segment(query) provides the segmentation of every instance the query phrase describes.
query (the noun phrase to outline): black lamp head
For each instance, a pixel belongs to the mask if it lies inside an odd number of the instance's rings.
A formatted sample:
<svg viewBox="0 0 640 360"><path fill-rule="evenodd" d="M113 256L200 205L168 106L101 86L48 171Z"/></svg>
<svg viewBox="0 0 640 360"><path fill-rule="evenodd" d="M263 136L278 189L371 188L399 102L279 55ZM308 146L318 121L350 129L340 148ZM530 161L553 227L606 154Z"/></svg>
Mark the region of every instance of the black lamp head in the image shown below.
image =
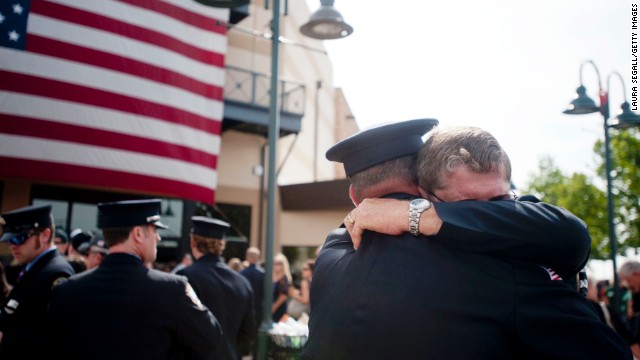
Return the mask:
<svg viewBox="0 0 640 360"><path fill-rule="evenodd" d="M334 0L321 0L321 7L310 16L310 21L300 27L300 31L306 36L316 39L323 40L337 39L345 37L349 35L353 32L353 28L345 22L341 14L333 6Z"/></svg>
<svg viewBox="0 0 640 360"><path fill-rule="evenodd" d="M581 84L577 89L577 95L575 99L571 101L567 109L562 113L576 115L587 114L597 112L601 109L596 105L594 100L589 97L586 93L586 88Z"/></svg>
<svg viewBox="0 0 640 360"><path fill-rule="evenodd" d="M621 111L615 118L610 120L610 126L619 129L623 129L640 126L640 115L637 114L631 111L629 103L625 101L621 106Z"/></svg>

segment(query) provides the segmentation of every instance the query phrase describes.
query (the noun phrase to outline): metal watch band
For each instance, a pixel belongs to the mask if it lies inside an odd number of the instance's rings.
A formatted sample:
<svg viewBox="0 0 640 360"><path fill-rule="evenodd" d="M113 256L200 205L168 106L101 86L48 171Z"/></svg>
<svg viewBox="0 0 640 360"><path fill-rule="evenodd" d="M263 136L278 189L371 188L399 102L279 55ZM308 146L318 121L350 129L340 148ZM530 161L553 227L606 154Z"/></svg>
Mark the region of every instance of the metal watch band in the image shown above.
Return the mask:
<svg viewBox="0 0 640 360"><path fill-rule="evenodd" d="M419 221L421 212L420 211L419 213L417 209L412 209L410 210L409 219L409 231L412 235L416 236L419 235Z"/></svg>
<svg viewBox="0 0 640 360"><path fill-rule="evenodd" d="M413 200L409 204L409 231L412 235L416 236L420 234L419 228L420 224L419 223L422 212L423 212L431 207L431 203L428 199L418 198Z"/></svg>

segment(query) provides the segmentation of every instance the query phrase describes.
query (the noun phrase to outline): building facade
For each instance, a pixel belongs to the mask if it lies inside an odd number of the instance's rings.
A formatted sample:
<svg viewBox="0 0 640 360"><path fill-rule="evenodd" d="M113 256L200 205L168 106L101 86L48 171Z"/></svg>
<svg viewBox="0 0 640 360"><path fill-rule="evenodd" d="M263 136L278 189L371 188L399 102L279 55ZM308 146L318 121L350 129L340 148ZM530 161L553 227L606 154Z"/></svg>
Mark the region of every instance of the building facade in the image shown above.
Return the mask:
<svg viewBox="0 0 640 360"><path fill-rule="evenodd" d="M254 0L248 5L233 9L228 14L228 22L221 20L216 25L227 29L221 33L226 40L224 63L221 120L217 137L211 147L216 149L214 191L211 201L199 201L181 196L181 183L172 183L165 188L145 189L143 178L132 179L132 184L102 186L100 181L86 182L56 178L45 180L32 177L19 169L0 171L0 211L5 212L28 204L53 204L56 225L68 231L79 228L96 233L97 202L153 197L163 199L163 217L171 228L164 236L159 248L159 262L178 260L188 249L189 218L195 214L208 214L224 218L232 224L227 257L243 257L246 246L258 246L264 250L265 238L269 111L269 93L271 58L270 24L272 13L261 0ZM325 151L337 141L357 131L357 125L342 91L334 87L332 63L321 41L304 37L297 29L309 19L310 12L304 2L287 3L288 7L281 17L281 37L285 39L280 45L279 72L281 111L281 130L277 145L277 180L275 238L275 252L284 251L302 261L322 242L329 231L339 225L345 214L352 206L348 197L348 186L341 168L325 159ZM15 135L0 128L0 137L15 139ZM49 165L46 171L59 172L66 168ZM0 121L17 121L9 114L4 114ZM8 249L2 245L0 252L7 259ZM206 142L193 148L206 148L210 145ZM202 5L193 3L191 11ZM100 138L89 141L101 142Z"/></svg>

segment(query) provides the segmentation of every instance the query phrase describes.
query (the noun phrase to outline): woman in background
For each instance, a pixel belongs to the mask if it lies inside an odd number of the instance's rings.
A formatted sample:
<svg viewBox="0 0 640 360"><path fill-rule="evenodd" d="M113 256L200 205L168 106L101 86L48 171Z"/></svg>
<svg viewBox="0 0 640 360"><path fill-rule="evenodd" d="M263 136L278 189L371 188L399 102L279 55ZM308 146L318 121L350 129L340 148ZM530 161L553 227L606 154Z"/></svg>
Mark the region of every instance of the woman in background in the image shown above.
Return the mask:
<svg viewBox="0 0 640 360"><path fill-rule="evenodd" d="M287 302L289 289L292 279L288 260L281 252L274 257L273 275L273 303L271 311L272 313L272 320L275 322L279 322L283 316L287 313Z"/></svg>
<svg viewBox="0 0 640 360"><path fill-rule="evenodd" d="M302 268L302 273L300 285L300 289L299 290L292 286L290 287L289 292L290 300L288 308L288 314L296 319L299 319L303 313L309 314L310 312L309 296L310 292L310 285L312 278L315 261L313 260L307 260Z"/></svg>

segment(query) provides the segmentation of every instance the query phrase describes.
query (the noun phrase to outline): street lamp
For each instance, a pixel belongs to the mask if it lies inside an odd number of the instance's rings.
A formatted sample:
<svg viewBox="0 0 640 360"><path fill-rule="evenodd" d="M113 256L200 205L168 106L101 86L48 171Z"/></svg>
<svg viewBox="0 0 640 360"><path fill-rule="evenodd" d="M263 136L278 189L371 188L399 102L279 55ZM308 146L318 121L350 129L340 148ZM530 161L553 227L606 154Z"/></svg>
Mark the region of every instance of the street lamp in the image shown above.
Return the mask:
<svg viewBox="0 0 640 360"><path fill-rule="evenodd" d="M322 40L337 39L345 37L349 35L353 32L353 28L345 22L341 14L333 7L334 1L332 0L321 0L321 8L319 9L310 16L310 21L300 27L301 33L308 37Z"/></svg>
<svg viewBox="0 0 640 360"><path fill-rule="evenodd" d="M263 301L263 318L258 332L257 351L258 360L266 360L268 343L267 335L272 326L271 311L273 291L272 277L275 237L274 229L276 210L276 170L277 138L280 131L280 115L278 89L279 50L280 34L280 0L274 0L273 8L271 45L271 73L268 141L269 147L267 175L268 173L267 200L266 239L265 250L265 271ZM333 1L321 0L321 9L312 15L310 21L300 29L304 35L317 39L336 39L350 35L353 30L350 26L346 24L339 13L333 9ZM268 6L267 0L264 7Z"/></svg>
<svg viewBox="0 0 640 360"><path fill-rule="evenodd" d="M577 89L577 95L564 112L565 114L578 115L600 112L603 116L604 120L605 150L605 163L607 191L608 225L609 231L611 258L613 265L614 284L613 299L613 303L617 310L619 297L617 295L619 284L619 279L617 273L616 255L617 253L617 243L614 220L614 202L612 190L612 180L611 176L612 166L609 129L610 127L621 128L626 128L640 125L640 116L631 112L629 104L626 99L626 92L623 79L618 72L612 72L607 78L607 90L603 89L601 82L600 72L594 62L590 60L586 60L580 66L580 85ZM613 119L609 119L609 104L608 93L610 89L610 80L613 75L618 77L622 83L624 102L621 107L622 112ZM594 100L587 95L582 79L582 71L585 64L591 64L595 70L598 78L600 106L596 105Z"/></svg>

